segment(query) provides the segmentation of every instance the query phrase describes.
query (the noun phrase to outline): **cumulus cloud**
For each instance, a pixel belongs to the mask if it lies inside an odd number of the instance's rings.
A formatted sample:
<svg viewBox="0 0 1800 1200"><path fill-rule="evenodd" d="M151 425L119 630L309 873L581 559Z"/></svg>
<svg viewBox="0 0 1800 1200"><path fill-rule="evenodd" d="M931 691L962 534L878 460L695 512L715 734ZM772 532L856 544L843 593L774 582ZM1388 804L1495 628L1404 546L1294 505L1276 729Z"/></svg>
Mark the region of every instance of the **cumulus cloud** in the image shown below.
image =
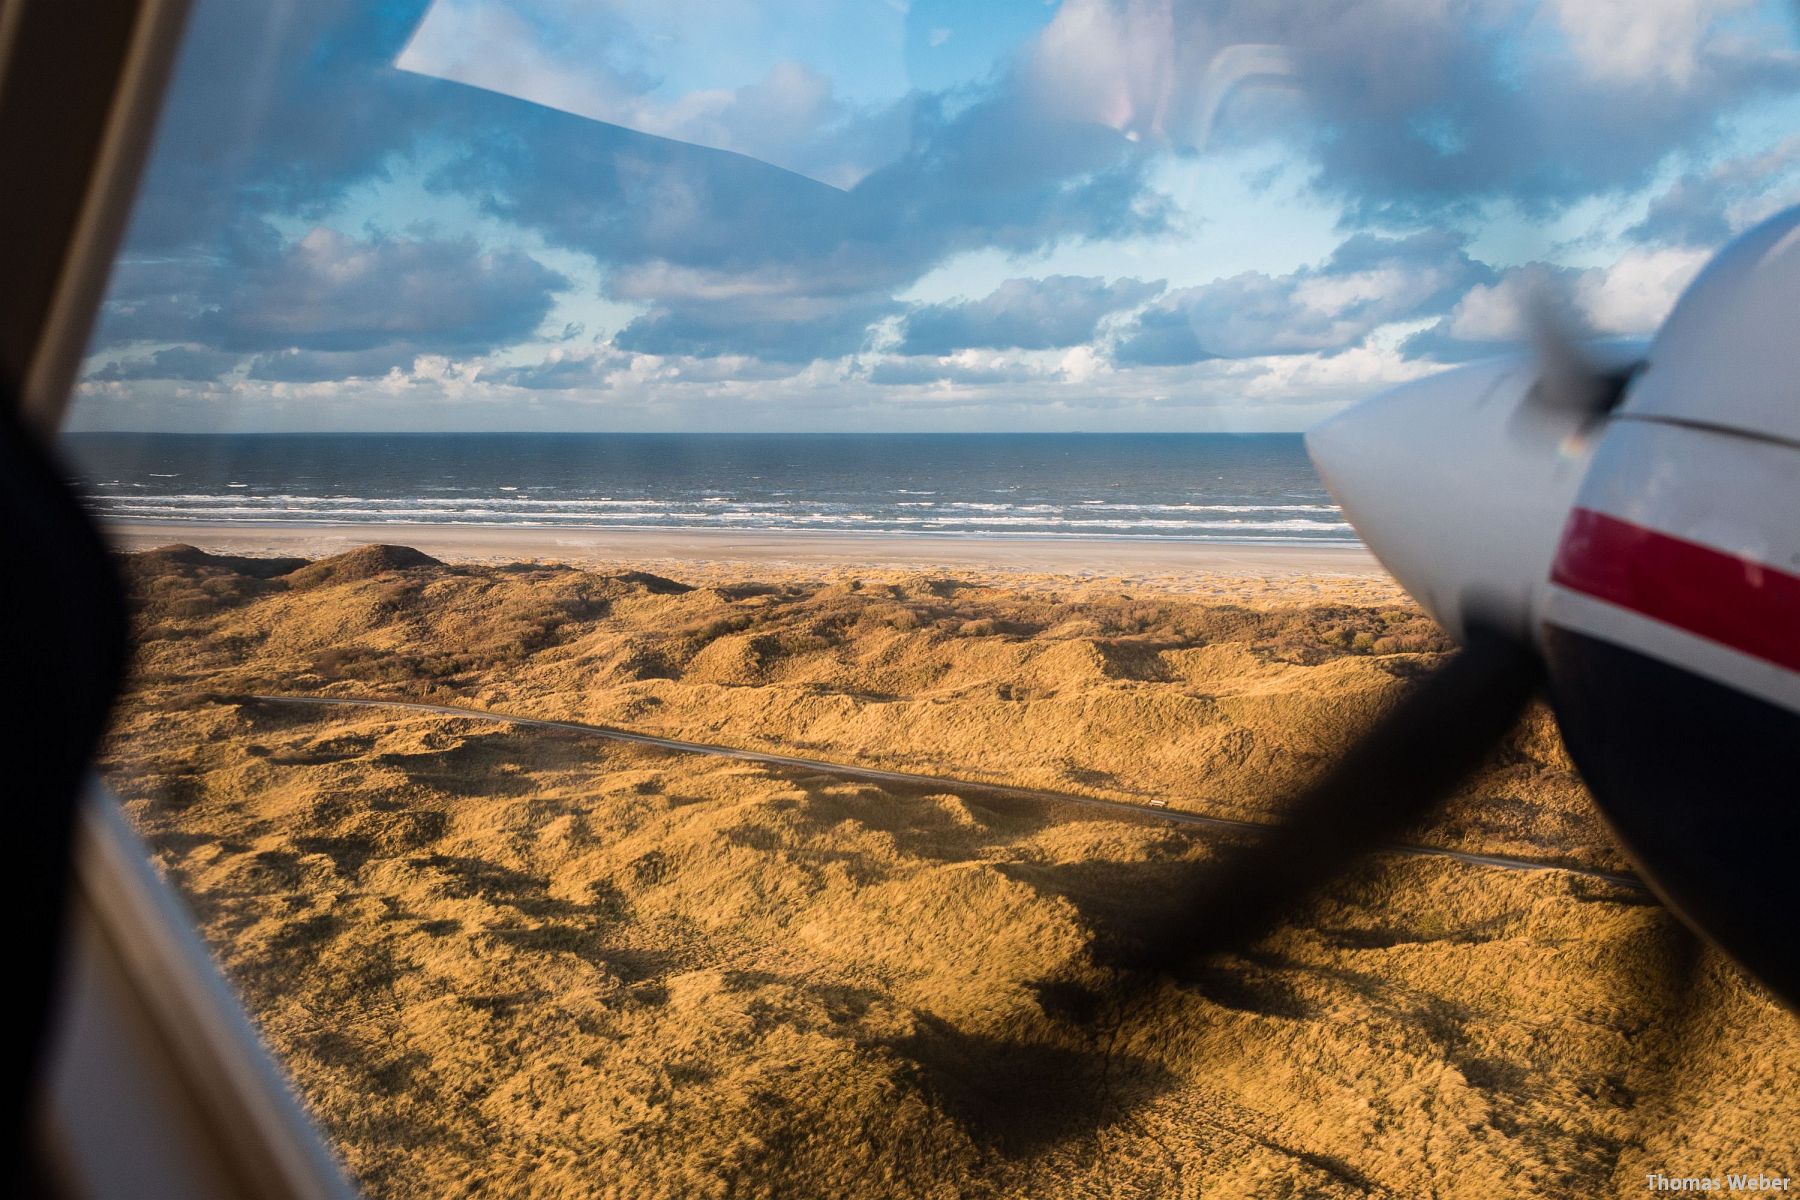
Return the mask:
<svg viewBox="0 0 1800 1200"><path fill-rule="evenodd" d="M361 350L398 343L446 351L479 351L520 339L535 330L548 313L553 295L569 285L566 279L520 251L486 251L472 239L430 240L379 237L360 241L321 226L266 260L249 265L225 293L208 322L227 348L261 348L272 344L320 350Z"/></svg>
<svg viewBox="0 0 1800 1200"><path fill-rule="evenodd" d="M1677 248L1657 250L1632 250L1607 267L1579 271L1572 280L1571 304L1593 334L1603 337L1639 337L1651 335L1667 316L1680 295L1712 256L1704 249Z"/></svg>
<svg viewBox="0 0 1800 1200"><path fill-rule="evenodd" d="M1320 405L1365 396L1377 390L1426 375L1440 368L1432 364L1406 359L1392 348L1363 345L1333 355L1307 354L1211 364L1215 386L1235 385L1235 393L1249 400L1304 405Z"/></svg>
<svg viewBox="0 0 1800 1200"><path fill-rule="evenodd" d="M508 136L505 151L477 144L439 175L438 186L478 198L491 213L611 265L609 288L617 298L656 303L669 310L672 321L715 329L717 353L755 351L704 308L729 293L748 306L784 305L902 289L957 252L987 249L1026 255L1074 239L1105 240L1154 234L1170 228L1171 211L1146 185L1149 158L1103 129L1046 124L1013 97L999 96L955 111L931 106L921 117L922 147L876 172L847 194L748 160L593 126L551 111L525 114L531 137Z"/></svg>
<svg viewBox="0 0 1800 1200"><path fill-rule="evenodd" d="M484 382L536 391L592 390L610 386L610 376L626 362L626 357L603 352L590 354L553 353L537 363L484 367L478 376Z"/></svg>
<svg viewBox="0 0 1800 1200"><path fill-rule="evenodd" d="M1681 293L1710 257L1707 251L1688 248L1632 250L1605 268L1571 269L1537 262L1509 270L1490 283L1473 286L1440 321L1405 340L1403 350L1408 356L1453 361L1489 355L1511 349L1527 337L1526 315L1540 296L1564 314L1576 336L1584 338L1646 338L1655 332Z"/></svg>
<svg viewBox="0 0 1800 1200"><path fill-rule="evenodd" d="M664 356L618 352L607 346L575 351L555 349L540 361L508 364L488 363L481 366L475 379L482 383L541 392L587 392L633 386L658 387L727 382L759 382L790 377L801 369L796 365L743 356Z"/></svg>
<svg viewBox="0 0 1800 1200"><path fill-rule="evenodd" d="M965 352L949 356L906 356L885 358L868 368L866 376L869 382L883 386L900 386L941 384L982 385L1025 382L1044 378L1047 373L1015 358Z"/></svg>
<svg viewBox="0 0 1800 1200"><path fill-rule="evenodd" d="M321 383L337 380L380 378L392 373L409 371L420 358L419 352L406 344L343 351L308 349L292 347L260 353L251 358L246 377L255 380L294 383Z"/></svg>
<svg viewBox="0 0 1800 1200"><path fill-rule="evenodd" d="M1163 291L1166 282L1121 278L1109 283L1102 278L1059 275L1038 279L1009 279L987 296L977 300L915 306L905 318L900 353L944 355L968 347L1039 349L1064 348L1091 341L1101 320L1112 313L1144 303Z"/></svg>
<svg viewBox="0 0 1800 1200"><path fill-rule="evenodd" d="M1671 161L1697 164L1624 237L1637 248L1605 272L1555 274L1593 330L1652 326L1701 248L1766 213L1800 173L1800 149L1765 145L1716 167L1730 116L1800 81L1791 28L1736 0L1356 0L1245 5L1227 0L1067 0L1009 32L1019 53L990 72L882 105L851 104L845 78L798 54L771 60L711 87L681 82L626 128L393 67L427 8L426 0L318 0L273 8L200 0L97 342L96 386L250 374L262 397L353 379L400 402L440 367L459 395L486 387L565 392L682 380L722 403L742 403L772 378L816 407L904 376L1026 392L1052 378L1113 398L1187 372L1249 390L1251 376L1207 364L1209 356L1261 356L1304 385L1371 353L1369 333L1393 322L1436 322L1407 344L1408 367L1501 344L1514 277L1471 261L1459 237L1414 229L1478 230L1496 210L1536 218L1644 186ZM1137 263L1207 227L1158 188L1171 147L1264 148L1338 211L1347 240L1329 260L1307 268L1179 278L1173 291L1083 276L1010 281L985 297L905 307L893 298L962 254L1030 262L1074 245L1086 263L1109 243L1129 243ZM566 89L598 85L574 33L601 39L607 6L533 0L551 57L505 68ZM916 4L907 29L923 53L933 27L958 31L935 55L947 59L983 35L952 6ZM958 355L982 346L1061 353L1067 368L1021 380ZM392 204L366 229L371 195L438 194L452 234L410 226L416 214ZM624 50L600 72L629 99L656 92ZM575 323L613 335L593 356L545 354ZM698 142L772 156L819 148L812 179ZM902 354L847 377L843 360L893 332ZM569 278L597 278L606 309L582 309ZM795 382L837 364L831 382Z"/></svg>
<svg viewBox="0 0 1800 1200"><path fill-rule="evenodd" d="M126 261L104 307L99 342L105 345L199 336L230 359L256 353L251 373L258 378L319 379L380 374L423 353L468 354L484 352L527 336L546 318L556 293L569 286L566 279L522 252L485 250L471 239L356 238L319 226L287 245L268 236L240 241L226 260Z"/></svg>
<svg viewBox="0 0 1800 1200"><path fill-rule="evenodd" d="M1041 104L1065 116L1094 121L1118 130L1132 140L1149 139L1204 150L1220 110L1233 91L1252 83L1292 78L1298 69L1294 53L1286 45L1227 41L1202 4L1177 4L1168 0L1069 0L1030 50L1028 81Z"/></svg>
<svg viewBox="0 0 1800 1200"><path fill-rule="evenodd" d="M1631 85L1658 82L1678 88L1690 87L1707 64L1711 31L1720 18L1748 8L1754 0L1551 0L1549 10L1583 69L1594 79Z"/></svg>
<svg viewBox="0 0 1800 1200"><path fill-rule="evenodd" d="M1238 4L1223 0L1067 0L1043 38L1034 64L1039 91L1114 127L1179 143L1275 139L1306 153L1317 166L1316 185L1361 215L1420 218L1504 198L1529 211L1555 209L1590 194L1643 185L1672 146L1715 146L1721 117L1749 96L1782 94L1800 84L1800 68L1784 14L1745 10L1742 0L1550 0L1541 6L1482 0L1352 0L1338 4ZM1202 84L1212 60L1236 47L1280 47L1280 87L1243 87L1220 119Z"/></svg>
<svg viewBox="0 0 1800 1200"><path fill-rule="evenodd" d="M1381 325L1441 312L1468 288L1491 278L1491 270L1470 258L1460 237L1435 231L1398 239L1361 233L1342 243L1325 263L1280 276L1248 271L1207 284L1170 292L1126 327L1113 356L1121 364L1170 365L1199 362L1214 357L1240 358L1339 350L1353 346Z"/></svg>
<svg viewBox="0 0 1800 1200"><path fill-rule="evenodd" d="M1682 176L1652 200L1643 219L1625 233L1632 239L1667 246L1714 246L1789 205L1800 201L1800 134L1794 134L1766 150L1717 163L1709 169Z"/></svg>
<svg viewBox="0 0 1800 1200"><path fill-rule="evenodd" d="M747 352L774 362L792 362L839 357L859 351L869 338L871 324L899 307L883 293L858 297L787 295L763 295L726 300L692 300L659 304L621 329L612 341L621 350L662 356L677 355L708 357Z"/></svg>
<svg viewBox="0 0 1800 1200"><path fill-rule="evenodd" d="M616 4L573 8L562 0L436 0L397 60L403 69L479 87L630 129L754 157L838 187L849 187L904 150L910 135L911 98L895 70L893 95L856 105L841 99L829 47L782 37L771 7L759 5ZM854 22L865 60L887 56L897 68L904 39L905 12L864 4L823 3L807 11L807 24Z"/></svg>
<svg viewBox="0 0 1800 1200"><path fill-rule="evenodd" d="M108 361L87 373L86 378L96 382L120 382L146 380L205 381L215 379L235 368L240 362L241 355L196 345L181 345L162 349L146 355L126 357Z"/></svg>
<svg viewBox="0 0 1800 1200"><path fill-rule="evenodd" d="M394 71L390 65L429 0L309 0L304 4L262 5L230 0L197 0L190 17L143 185L135 204L128 245L143 252L207 245L256 214L314 217L356 182L382 174L393 155L440 131L468 127L493 115L474 91Z"/></svg>

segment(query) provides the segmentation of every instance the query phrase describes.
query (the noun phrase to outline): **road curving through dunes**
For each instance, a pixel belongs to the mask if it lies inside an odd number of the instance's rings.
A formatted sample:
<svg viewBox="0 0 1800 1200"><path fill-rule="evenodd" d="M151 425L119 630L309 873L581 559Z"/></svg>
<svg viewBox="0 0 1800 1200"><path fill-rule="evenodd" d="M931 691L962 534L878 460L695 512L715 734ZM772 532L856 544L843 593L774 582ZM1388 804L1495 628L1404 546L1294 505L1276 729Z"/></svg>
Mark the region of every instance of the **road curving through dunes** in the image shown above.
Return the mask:
<svg viewBox="0 0 1800 1200"><path fill-rule="evenodd" d="M556 730L679 753L727 758L781 768L803 770L906 788L1001 798L1041 805L1074 805L1125 821L1156 822L1210 831L1258 835L1273 829L1273 824L1060 792L892 770L669 738L610 726L534 717L464 706L379 697L252 694L241 699L276 704L381 708L490 721L522 727ZM1382 846L1381 854L1434 858L1510 871L1550 871L1601 881L1643 893L1649 889L1633 876L1514 856L1473 853L1426 845L1393 843Z"/></svg>

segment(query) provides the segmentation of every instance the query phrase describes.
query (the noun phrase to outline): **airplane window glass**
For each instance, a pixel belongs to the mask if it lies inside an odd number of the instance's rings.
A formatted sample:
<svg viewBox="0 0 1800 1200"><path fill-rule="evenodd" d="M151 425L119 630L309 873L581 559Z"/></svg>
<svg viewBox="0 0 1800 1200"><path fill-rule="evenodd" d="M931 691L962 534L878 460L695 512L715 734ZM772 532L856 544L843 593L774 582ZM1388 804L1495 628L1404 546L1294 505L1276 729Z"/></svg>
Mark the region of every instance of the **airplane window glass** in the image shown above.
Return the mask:
<svg viewBox="0 0 1800 1200"><path fill-rule="evenodd" d="M1794 1175L1800 1028L1772 994L1667 913L1591 799L1548 706L1533 700L1466 781L1382 827L1387 850L1332 869L1265 937L1168 971L1134 966L1204 879L1292 811L1336 755L1448 660L1476 602L1423 588L1346 491L1315 470L1301 432L1363 397L1489 359L1482 395L1544 397L1545 464L1576 460L1683 292L1720 249L1800 200L1800 18L1786 2L1217 4L1206 0L804 0L803 4L535 0L199 0L59 447L117 550L133 607L137 656L100 767L347 1171L370 1195L1455 1195L1625 1191L1651 1176ZM1469 450L1427 404L1379 472L1411 521L1479 502L1523 512L1544 489L1455 467ZM1512 563L1513 543L1476 536L1434 545L1426 565ZM1401 797L1400 765L1353 794Z"/></svg>

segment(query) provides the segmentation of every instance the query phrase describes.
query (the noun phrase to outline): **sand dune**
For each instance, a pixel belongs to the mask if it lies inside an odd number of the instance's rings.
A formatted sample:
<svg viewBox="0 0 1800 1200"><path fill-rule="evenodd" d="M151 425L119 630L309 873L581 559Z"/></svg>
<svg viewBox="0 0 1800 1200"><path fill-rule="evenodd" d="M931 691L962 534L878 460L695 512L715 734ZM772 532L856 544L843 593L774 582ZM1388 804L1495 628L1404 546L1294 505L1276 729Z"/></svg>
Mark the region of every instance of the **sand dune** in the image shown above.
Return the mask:
<svg viewBox="0 0 1800 1200"><path fill-rule="evenodd" d="M1699 961L1691 992L1671 989L1687 944L1661 909L1611 885L1561 874L1517 875L1453 863L1383 860L1356 870L1250 954L1122 1002L1104 948L1216 843L1168 829L895 791L812 774L657 753L420 714L290 709L233 699L249 691L403 694L630 726L664 734L1262 817L1447 647L1410 606L1315 602L1216 578L1186 596L1114 581L979 579L903 572L687 579L547 567L446 566L392 547L306 564L172 549L127 560L144 640L138 673L108 752L107 769L273 1043L356 1174L375 1195L1475 1195L1637 1191L1645 1169L1785 1170L1799 1130L1784 1094L1800 1059L1796 1022L1712 955ZM1460 848L1622 866L1539 712L1458 800L1412 836Z"/></svg>

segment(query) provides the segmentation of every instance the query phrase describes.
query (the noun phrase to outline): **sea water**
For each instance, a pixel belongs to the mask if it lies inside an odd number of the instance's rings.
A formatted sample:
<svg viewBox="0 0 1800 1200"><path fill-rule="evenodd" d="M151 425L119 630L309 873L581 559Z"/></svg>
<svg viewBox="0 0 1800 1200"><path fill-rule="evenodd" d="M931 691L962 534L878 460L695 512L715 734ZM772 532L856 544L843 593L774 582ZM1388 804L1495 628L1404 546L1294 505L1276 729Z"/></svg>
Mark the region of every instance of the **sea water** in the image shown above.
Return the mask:
<svg viewBox="0 0 1800 1200"><path fill-rule="evenodd" d="M411 523L618 528L718 529L1021 537L1145 538L1258 543L1355 542L1354 535L1314 474L1297 434L66 434L63 457L93 506L108 517L192 522Z"/></svg>

